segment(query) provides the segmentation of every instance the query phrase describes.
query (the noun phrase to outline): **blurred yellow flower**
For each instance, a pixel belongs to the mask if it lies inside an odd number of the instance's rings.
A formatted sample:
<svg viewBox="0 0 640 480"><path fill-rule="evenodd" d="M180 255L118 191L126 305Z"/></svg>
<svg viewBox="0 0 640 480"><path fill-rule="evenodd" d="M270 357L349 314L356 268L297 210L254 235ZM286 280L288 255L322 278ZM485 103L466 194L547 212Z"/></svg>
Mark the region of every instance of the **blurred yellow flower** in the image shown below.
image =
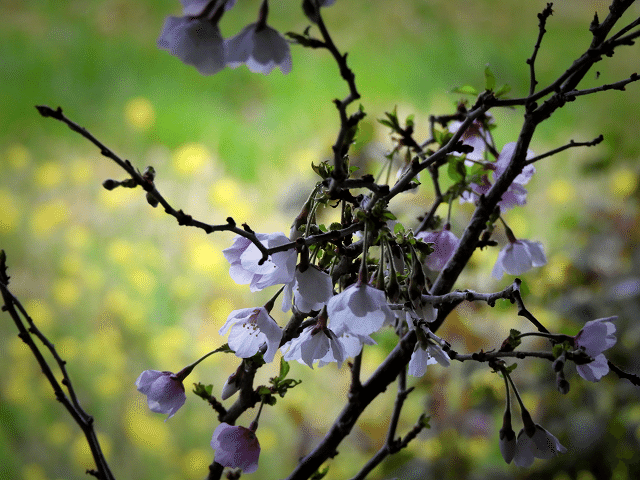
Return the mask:
<svg viewBox="0 0 640 480"><path fill-rule="evenodd" d="M128 278L129 282L137 291L140 295L148 296L152 294L156 285L156 279L154 275L146 269L140 268L130 269L128 273Z"/></svg>
<svg viewBox="0 0 640 480"><path fill-rule="evenodd" d="M188 257L190 267L197 271L209 273L215 276L223 274L228 267L228 264L223 255L220 248L212 241L210 237L205 237L193 241L189 246Z"/></svg>
<svg viewBox="0 0 640 480"><path fill-rule="evenodd" d="M175 170L179 173L185 175L196 173L203 167L206 162L212 161L211 155L208 150L204 145L197 143L188 143L178 148L174 153L172 159Z"/></svg>
<svg viewBox="0 0 640 480"><path fill-rule="evenodd" d="M31 228L36 236L51 234L53 230L61 224L66 222L70 215L67 205L61 200L54 200L52 201L36 206L31 216L30 220Z"/></svg>
<svg viewBox="0 0 640 480"><path fill-rule="evenodd" d="M633 171L627 168L623 168L613 172L609 179L609 189L612 194L618 198L622 198L626 197L634 192L638 185L638 175Z"/></svg>
<svg viewBox="0 0 640 480"><path fill-rule="evenodd" d="M0 234L5 234L14 230L19 222L19 210L16 197L10 192L4 189L0 189Z"/></svg>
<svg viewBox="0 0 640 480"><path fill-rule="evenodd" d="M550 201L555 204L563 204L571 201L575 198L576 192L575 188L571 182L563 178L559 178L552 182L547 189L546 195Z"/></svg>
<svg viewBox="0 0 640 480"><path fill-rule="evenodd" d="M60 447L68 444L72 436L72 430L69 424L61 421L57 421L48 426L46 433L47 439L49 444Z"/></svg>
<svg viewBox="0 0 640 480"><path fill-rule="evenodd" d="M25 464L22 469L22 480L47 480L48 478L44 469L41 465L37 464Z"/></svg>
<svg viewBox="0 0 640 480"><path fill-rule="evenodd" d="M41 299L30 299L24 303L25 310L30 315L37 327L45 331L46 331L52 322L53 316L51 309L45 301Z"/></svg>
<svg viewBox="0 0 640 480"><path fill-rule="evenodd" d="M128 264L133 258L133 248L130 242L126 240L117 238L110 243L107 248L107 255L111 261L117 264L122 265Z"/></svg>
<svg viewBox="0 0 640 480"><path fill-rule="evenodd" d="M68 245L74 248L78 249L83 248L87 246L90 240L90 234L88 229L84 226L75 224L69 226L65 233L65 239Z"/></svg>
<svg viewBox="0 0 640 480"><path fill-rule="evenodd" d="M182 463L182 471L186 478L191 479L198 479L202 478L203 472L207 471L208 467L212 460L212 451L203 449L192 449L183 456Z"/></svg>
<svg viewBox="0 0 640 480"><path fill-rule="evenodd" d="M168 426L164 421L164 416L160 416L152 412L148 408L146 398L142 394L138 394L135 401L131 402L122 418L122 425L126 432L129 440L137 446L149 452L155 453L158 451L163 451L169 449L169 433Z"/></svg>
<svg viewBox="0 0 640 480"><path fill-rule="evenodd" d="M40 165L35 169L34 176L34 182L38 187L49 188L55 187L61 183L63 176L63 172L59 164L53 161L49 161Z"/></svg>
<svg viewBox="0 0 640 480"><path fill-rule="evenodd" d="M31 153L24 145L20 144L12 144L8 149L6 153L6 157L9 163L14 169L19 170L23 169L30 164L31 160Z"/></svg>
<svg viewBox="0 0 640 480"><path fill-rule="evenodd" d="M60 306L68 308L76 305L80 297L80 289L76 281L69 278L61 278L55 280L52 287L53 297Z"/></svg>
<svg viewBox="0 0 640 480"><path fill-rule="evenodd" d="M93 166L92 162L84 158L76 158L71 164L69 170L69 174L72 180L77 184L85 184L93 178Z"/></svg>
<svg viewBox="0 0 640 480"><path fill-rule="evenodd" d="M152 103L147 99L143 97L136 97L128 101L125 106L125 118L128 124L137 130L142 131L147 130L152 127L155 121L155 112Z"/></svg>

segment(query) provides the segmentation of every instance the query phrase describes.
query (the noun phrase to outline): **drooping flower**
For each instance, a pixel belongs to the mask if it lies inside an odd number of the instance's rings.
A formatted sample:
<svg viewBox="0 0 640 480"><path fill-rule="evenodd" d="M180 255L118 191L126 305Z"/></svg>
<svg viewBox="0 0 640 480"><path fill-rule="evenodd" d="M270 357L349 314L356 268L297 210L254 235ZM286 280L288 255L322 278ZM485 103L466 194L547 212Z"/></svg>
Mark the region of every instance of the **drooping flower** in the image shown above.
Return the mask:
<svg viewBox="0 0 640 480"><path fill-rule="evenodd" d="M135 383L138 391L146 395L149 408L154 412L159 413L168 414L167 419L171 418L186 401L185 389L182 382L176 374L167 371L145 370L140 374Z"/></svg>
<svg viewBox="0 0 640 480"><path fill-rule="evenodd" d="M223 13L233 5L236 1L212 0L182 0L184 17L167 17L163 29L157 42L158 47L168 51L173 55L179 58L186 64L195 66L202 75L212 75L225 68L225 61L224 40L218 27L218 23Z"/></svg>
<svg viewBox="0 0 640 480"><path fill-rule="evenodd" d="M222 251L224 256L230 264L230 275L237 284L249 284L252 292L258 291L273 285L290 283L294 278L297 255L296 251L292 249L282 252L273 253L262 265L258 264L262 258L262 253L251 240L241 236L236 236L232 246ZM267 249L289 243L289 239L282 233L263 234L257 233L256 236Z"/></svg>
<svg viewBox="0 0 640 480"><path fill-rule="evenodd" d="M449 229L446 225L443 230L436 232L420 232L415 236L427 243L432 243L434 251L426 257L425 263L428 268L433 271L441 271L457 247L460 241Z"/></svg>
<svg viewBox="0 0 640 480"><path fill-rule="evenodd" d="M284 354L284 360L288 361L292 360L296 360L307 365L312 368L315 361L319 360L321 367L332 362L337 362L340 368L345 359L345 352L338 338L329 328L323 327L318 323L305 328L301 334L297 337L284 344L281 349Z"/></svg>
<svg viewBox="0 0 640 480"><path fill-rule="evenodd" d="M267 347L263 357L264 361L268 363L272 361L279 346L283 332L264 307L258 307L256 308L248 308L232 311L223 327L219 331L220 335L225 335L230 328L228 343L229 347L235 352L235 355L241 358L249 358L256 354L262 345L266 343Z"/></svg>
<svg viewBox="0 0 640 480"><path fill-rule="evenodd" d="M395 316L386 301L385 293L359 280L339 294L332 297L327 304L327 308L330 327L337 336L341 336L345 333L350 333L358 337L368 336L377 331L384 325L394 321Z"/></svg>
<svg viewBox="0 0 640 480"><path fill-rule="evenodd" d="M499 432L499 447L504 460L508 464L510 464L516 454L517 444L515 432L513 430L511 424L510 409L505 414L503 425Z"/></svg>
<svg viewBox="0 0 640 480"><path fill-rule="evenodd" d="M501 279L504 272L513 275L519 275L533 268L545 265L547 261L541 242L533 242L526 240L513 240L500 251L497 259L492 271L492 276L497 279Z"/></svg>
<svg viewBox="0 0 640 480"><path fill-rule="evenodd" d="M292 66L290 50L288 43L280 33L267 25L268 1L264 0L261 7L258 21L245 27L241 32L232 38L225 40L226 58L228 67L235 68L245 63L251 72L269 74L275 67L279 67L283 74L289 73Z"/></svg>
<svg viewBox="0 0 640 480"><path fill-rule="evenodd" d="M594 382L598 381L609 372L608 362L605 356L602 352L613 346L617 340L615 334L616 328L612 321L616 320L617 316L598 319L587 322L576 336L574 343L576 347L584 349L585 353L594 359L592 362L576 366L578 373L585 379Z"/></svg>
<svg viewBox="0 0 640 480"><path fill-rule="evenodd" d="M430 330L420 318L414 316L413 312L406 311L406 320L409 328L416 331L417 341L408 366L408 374L415 377L422 377L426 372L427 366L437 363L445 367L450 366L450 359L448 355L440 346L430 339Z"/></svg>
<svg viewBox="0 0 640 480"><path fill-rule="evenodd" d="M539 425L535 423L535 429L532 437L526 433L524 427L519 433L517 437L516 450L513 460L516 465L522 467L529 467L533 462L535 458L544 459L549 459L561 453L566 453L566 449L555 436Z"/></svg>
<svg viewBox="0 0 640 480"><path fill-rule="evenodd" d="M304 272L296 270L294 282L285 288L286 293L283 299L283 311L289 310L292 300L300 312L308 313L312 311L320 311L333 295L333 283L330 276L311 264Z"/></svg>
<svg viewBox="0 0 640 480"><path fill-rule="evenodd" d="M260 444L254 432L247 428L240 426L232 426L226 423L221 423L214 431L211 442L211 446L215 451L214 461L225 467L238 468L242 469L244 473L252 473L257 470L260 451Z"/></svg>

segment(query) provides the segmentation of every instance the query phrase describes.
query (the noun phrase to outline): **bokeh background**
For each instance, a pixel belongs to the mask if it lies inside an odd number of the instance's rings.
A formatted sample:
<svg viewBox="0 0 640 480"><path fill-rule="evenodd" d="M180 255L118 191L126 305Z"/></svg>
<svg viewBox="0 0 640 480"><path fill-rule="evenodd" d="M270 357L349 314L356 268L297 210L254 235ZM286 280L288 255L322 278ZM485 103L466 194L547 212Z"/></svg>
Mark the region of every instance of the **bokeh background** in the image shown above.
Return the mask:
<svg viewBox="0 0 640 480"><path fill-rule="evenodd" d="M194 395L170 421L148 410L145 397L135 390L134 381L144 369L177 370L226 341L217 333L231 310L263 304L273 292L252 293L231 281L221 250L232 243L228 233L207 236L200 230L178 227L174 219L149 206L140 190L105 191L100 184L107 178L123 179L123 172L86 141L57 122L38 116L34 104L56 106L140 169L152 164L158 172L156 183L169 202L207 223L221 223L229 215L261 232L286 231L315 181L309 165L329 158L339 122L331 99L347 95L329 53L292 47L294 70L289 74L254 75L244 67L205 77L154 45L166 15L181 13L176 0L31 1L3 0L0 4L0 85L0 247L7 252L13 290L65 359L82 403L94 417L105 452L117 478L174 480L203 478L213 454L208 442L217 423L214 412ZM518 236L544 242L549 264L524 275L527 306L551 330L575 335L586 320L618 314L619 343L606 355L625 369L638 373L640 267L638 192L640 86L630 85L626 92L605 92L567 105L539 129L532 147L538 154L573 140L585 141L604 133L605 142L596 148L570 150L538 164L526 206L505 216ZM425 410L433 427L371 473L370 479L480 478L625 479L640 475L640 392L611 374L597 384L587 384L568 366L569 395L558 394L550 365L521 360L514 377L535 420L559 437L569 453L526 470L504 464L497 445L505 396L502 380L482 365L432 366L424 378L409 380L417 389L409 398L398 433L404 434ZM450 113L461 96L449 92L463 83L482 88L484 66L489 63L499 84L508 83L516 96L528 91L528 58L537 35L537 14L547 3L482 0L472 2L403 0L362 2L339 0L324 15L340 49L348 52L367 115L353 150L363 171L379 172L390 144L388 134L375 120L396 106L401 116L415 114L418 136L426 136L428 115ZM7 314L0 316L0 480L82 479L93 463L83 437L54 396ZM331 366L314 370L292 363L291 375L304 383L263 413L259 434L262 450L257 478L281 478L317 443L342 407L349 373ZM588 27L595 10L605 17L607 2L574 0L557 4L537 62L541 85L563 72L591 40ZM496 348L511 328L530 329L508 303L493 308L477 305L461 307L441 332L459 352ZM394 386L369 407L329 467L328 479L349 479L383 443L395 392ZM626 47L597 66L582 85L588 87L623 79L638 69L638 47ZM477 252L457 287L495 292L512 280L495 281L489 276L498 249ZM207 359L187 380L211 383L218 392L239 361L229 354ZM302 32L308 23L297 1L272 2L269 23L281 31ZM230 36L255 19L259 1L242 0L222 19L223 36ZM413 226L433 195L426 184L419 193L394 205L407 228ZM522 111L495 110L497 145L515 140ZM365 352L365 375L393 348L393 335L381 332L378 346ZM459 235L472 210L455 204L453 230ZM258 381L264 383L276 373L276 365L261 369ZM246 426L255 414L250 410L239 421ZM545 343L529 340L528 348L545 348ZM275 319L283 325L287 316L275 311ZM635 19L640 9L636 7L625 18Z"/></svg>

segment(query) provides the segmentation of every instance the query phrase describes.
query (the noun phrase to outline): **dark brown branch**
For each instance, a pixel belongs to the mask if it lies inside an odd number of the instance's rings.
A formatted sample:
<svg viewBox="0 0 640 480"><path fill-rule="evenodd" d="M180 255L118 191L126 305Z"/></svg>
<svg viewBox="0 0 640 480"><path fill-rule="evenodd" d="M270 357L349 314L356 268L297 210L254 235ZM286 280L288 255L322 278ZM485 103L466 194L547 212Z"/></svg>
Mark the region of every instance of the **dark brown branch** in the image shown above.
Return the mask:
<svg viewBox="0 0 640 480"><path fill-rule="evenodd" d="M554 155L569 148L586 146L587 147L594 146L600 144L604 139L603 135L600 135L593 140L589 142L576 142L572 140L567 144L545 153L537 156L525 161L525 165L531 164L543 159Z"/></svg>
<svg viewBox="0 0 640 480"><path fill-rule="evenodd" d="M621 81L610 84L606 84L599 87L595 87L590 89L578 90L574 90L566 93L565 95L569 100L576 97L595 93L608 90L614 90L625 91L625 87L629 84L636 81L640 80L640 76L636 73L633 73L629 78Z"/></svg>
<svg viewBox="0 0 640 480"><path fill-rule="evenodd" d="M535 74L535 62L541 43L543 37L546 32L545 28L547 19L554 13L552 9L553 3L547 3L547 5L543 11L538 14L539 24L539 34L531 57L526 62L530 68L530 83L529 96L532 96L538 83Z"/></svg>
<svg viewBox="0 0 640 480"><path fill-rule="evenodd" d="M231 217L227 217L227 224L211 225L195 219L181 210L175 210L156 188L153 181L149 181L137 170L133 166L129 160L123 160L87 130L66 117L60 106L55 110L47 106L35 106L42 116L53 118L64 123L71 129L84 137L99 148L102 155L111 159L127 172L136 185L140 185L143 189L163 206L166 213L177 219L179 225L200 228L208 234L219 231L230 231L248 239L264 254L260 262L265 262L269 254L268 250L258 239L250 228L239 228Z"/></svg>
<svg viewBox="0 0 640 480"><path fill-rule="evenodd" d="M8 287L10 278L7 273L6 256L4 250L0 250L0 288L4 303L2 310L7 312L13 320L19 332L18 336L31 350L43 373L52 387L56 398L66 409L84 433L86 439L97 467L97 471L91 471L93 475L102 480L115 480L103 453L95 431L93 418L84 411L79 403L66 368L66 363L59 355L54 346L37 327L20 302L10 291ZM37 337L52 354L63 376L61 383L66 387L71 399L67 396L40 350L33 340L33 336ZM25 318L29 326L27 329L20 315Z"/></svg>

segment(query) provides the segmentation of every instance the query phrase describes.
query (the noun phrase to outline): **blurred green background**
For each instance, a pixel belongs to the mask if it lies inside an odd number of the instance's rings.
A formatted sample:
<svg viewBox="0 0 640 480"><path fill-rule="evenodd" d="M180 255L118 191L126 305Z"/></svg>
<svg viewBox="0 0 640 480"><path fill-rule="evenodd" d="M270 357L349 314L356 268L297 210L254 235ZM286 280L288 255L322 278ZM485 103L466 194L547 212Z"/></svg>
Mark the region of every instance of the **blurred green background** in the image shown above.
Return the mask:
<svg viewBox="0 0 640 480"><path fill-rule="evenodd" d="M178 1L3 1L0 6L4 26L0 33L0 245L7 253L13 290L65 359L82 403L94 417L106 455L117 478L174 480L203 478L213 453L208 444L217 422L213 411L193 395L171 421L149 411L133 383L143 369L177 370L226 341L217 333L231 310L263 304L273 291L250 295L247 287L234 285L221 252L233 239L226 233L206 236L202 231L180 227L159 209L150 208L140 190L105 191L100 185L105 178L123 179L123 172L85 140L59 123L39 116L33 105L61 106L65 113L138 168L153 165L158 172L156 184L171 204L208 223L222 223L228 215L260 232L286 231L315 181L309 166L329 157L338 126L333 99L348 93L328 53L292 47L294 70L286 77L276 70L268 77L252 74L244 67L205 77L154 45L166 15L180 15ZM571 150L540 163L529 187L529 204L506 215L517 236L543 241L550 263L524 276L527 305L549 329L574 335L586 320L618 314L619 342L606 355L622 367L638 373L640 268L638 194L638 86L631 84L625 92L608 92L577 100L540 127L532 147L538 154L568 142L590 140L603 133L606 141L596 148ZM505 393L502 381L482 365L431 366L425 378L409 380L417 389L409 398L398 433L404 434L425 409L433 427L373 472L369 478L480 478L626 479L640 476L640 392L611 374L597 384L586 384L568 367L572 390L566 397L556 392L550 366L522 360L514 376L535 419L558 437L570 452L526 470L504 464L497 445ZM324 15L339 48L348 53L367 114L353 151L355 160L376 174L390 145L387 132L375 120L396 106L401 116L415 113L418 138L427 136L428 115L450 113L459 97L448 93L456 86L469 83L482 88L484 66L490 64L499 84L509 83L518 97L529 89L526 63L537 35L537 17L547 2L376 0L361 2L338 0ZM7 314L0 317L0 480L82 479L93 465L82 434L56 400ZM340 410L346 395L348 368L314 369L292 364L291 375L305 382L263 414L258 435L263 449L256 478L281 478L317 443ZM604 19L607 2L575 0L557 4L537 63L542 86L567 68L591 40L587 27L596 9ZM529 329L511 305L462 307L441 332L459 352L496 348L511 328ZM369 407L330 465L328 479L349 479L383 443L395 386ZM638 69L638 47L626 47L597 66L581 86L588 87L623 79ZM478 252L457 287L489 291L501 289L510 279L496 282L489 276L498 249ZM214 384L214 394L238 365L236 358L229 355L207 359L187 380ZM272 2L269 23L281 31L302 32L308 23L297 1ZM222 33L227 38L255 19L259 1L242 0L222 19ZM408 228L429 204L431 192L426 184L419 194L394 204ZM495 110L498 146L516 139L522 111ZM393 348L393 335L381 333L376 347L365 352L365 375ZM453 229L459 236L471 209L455 205ZM273 365L259 371L260 384L276 373ZM249 411L238 422L247 426L256 413ZM275 318L282 326L287 317L276 311ZM625 18L636 18L640 9L636 7ZM530 341L531 349L546 345Z"/></svg>

